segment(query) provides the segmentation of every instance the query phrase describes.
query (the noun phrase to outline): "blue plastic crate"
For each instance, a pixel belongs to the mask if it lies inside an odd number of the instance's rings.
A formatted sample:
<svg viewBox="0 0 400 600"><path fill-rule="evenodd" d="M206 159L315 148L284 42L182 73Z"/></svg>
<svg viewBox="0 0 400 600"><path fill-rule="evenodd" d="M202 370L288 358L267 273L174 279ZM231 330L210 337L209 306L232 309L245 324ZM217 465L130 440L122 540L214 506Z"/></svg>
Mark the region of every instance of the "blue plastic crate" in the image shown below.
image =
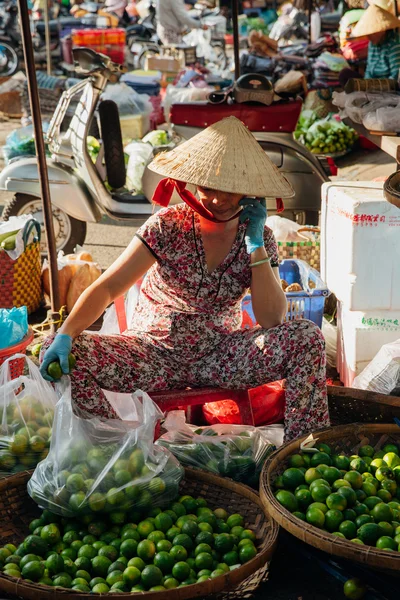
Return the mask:
<svg viewBox="0 0 400 600"><path fill-rule="evenodd" d="M299 260L292 259L282 261L279 267L280 277L290 285L294 283L299 283L302 287L304 291L286 293L286 297L288 302L288 309L285 321L289 321L301 319L306 319L310 320L320 327L322 326L325 298L329 295L329 291L325 284L321 278L319 272L312 268L305 262ZM246 295L242 302L242 310L255 326L256 322L251 301L251 295Z"/></svg>

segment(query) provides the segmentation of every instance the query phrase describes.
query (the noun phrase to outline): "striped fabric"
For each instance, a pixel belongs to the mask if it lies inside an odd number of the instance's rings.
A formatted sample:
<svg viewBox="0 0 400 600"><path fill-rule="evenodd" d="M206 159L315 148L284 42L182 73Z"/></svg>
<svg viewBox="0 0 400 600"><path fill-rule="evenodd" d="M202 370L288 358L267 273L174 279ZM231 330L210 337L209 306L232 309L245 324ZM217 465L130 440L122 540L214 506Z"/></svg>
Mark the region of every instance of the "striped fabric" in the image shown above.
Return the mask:
<svg viewBox="0 0 400 600"><path fill-rule="evenodd" d="M368 50L367 68L365 74L365 78L382 79L387 78L398 79L400 66L400 36L397 30L392 30L387 32L383 41L377 45L369 43Z"/></svg>

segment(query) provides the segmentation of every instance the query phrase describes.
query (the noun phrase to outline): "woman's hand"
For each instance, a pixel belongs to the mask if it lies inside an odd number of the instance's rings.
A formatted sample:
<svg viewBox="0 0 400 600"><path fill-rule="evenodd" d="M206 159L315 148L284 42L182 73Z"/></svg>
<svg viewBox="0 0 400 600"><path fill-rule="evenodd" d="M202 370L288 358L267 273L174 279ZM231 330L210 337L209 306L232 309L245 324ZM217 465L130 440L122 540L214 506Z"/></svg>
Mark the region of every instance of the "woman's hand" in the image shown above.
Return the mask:
<svg viewBox="0 0 400 600"><path fill-rule="evenodd" d="M71 353L72 345L72 337L66 334L61 334L59 333L46 351L44 355L42 363L40 367L40 371L43 378L49 381L54 381L52 377L47 372L48 365L55 361L59 362L61 369L64 374L69 374L69 354Z"/></svg>
<svg viewBox="0 0 400 600"><path fill-rule="evenodd" d="M258 200L253 198L244 198L239 201L239 205L244 207L239 218L241 224L247 220L249 221L247 226L245 240L247 250L248 254L252 254L257 248L264 247L264 229L267 216L266 201L265 199Z"/></svg>

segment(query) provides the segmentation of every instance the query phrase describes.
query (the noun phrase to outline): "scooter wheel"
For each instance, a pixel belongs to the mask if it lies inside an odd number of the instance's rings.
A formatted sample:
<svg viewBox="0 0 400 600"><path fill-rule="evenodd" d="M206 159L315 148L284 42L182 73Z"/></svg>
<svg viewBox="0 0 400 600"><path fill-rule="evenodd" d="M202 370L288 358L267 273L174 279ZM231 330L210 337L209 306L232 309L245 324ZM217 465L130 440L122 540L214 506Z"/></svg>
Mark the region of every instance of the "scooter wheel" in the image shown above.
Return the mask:
<svg viewBox="0 0 400 600"><path fill-rule="evenodd" d="M99 105L99 112L101 129L101 133L104 149L104 157L107 175L108 184L114 189L119 189L124 187L126 180L126 171L121 129L118 108L116 103L110 100L104 100Z"/></svg>

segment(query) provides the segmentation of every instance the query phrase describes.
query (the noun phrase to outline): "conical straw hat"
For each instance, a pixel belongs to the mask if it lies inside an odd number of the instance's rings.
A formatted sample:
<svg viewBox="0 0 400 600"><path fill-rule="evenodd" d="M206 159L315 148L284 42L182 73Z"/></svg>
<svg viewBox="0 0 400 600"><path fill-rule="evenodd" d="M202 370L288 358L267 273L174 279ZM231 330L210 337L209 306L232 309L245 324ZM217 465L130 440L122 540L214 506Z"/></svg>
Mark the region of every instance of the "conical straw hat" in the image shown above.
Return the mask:
<svg viewBox="0 0 400 600"><path fill-rule="evenodd" d="M153 171L168 178L210 189L258 197L288 198L293 196L294 192L290 184L279 172L277 168L267 156L254 137L241 121L235 117L231 116L212 125L170 152L159 154L148 167Z"/></svg>
<svg viewBox="0 0 400 600"><path fill-rule="evenodd" d="M381 8L374 4L370 4L370 5L356 25L352 32L352 37L361 37L390 30L395 29L400 27L400 20L390 12Z"/></svg>

